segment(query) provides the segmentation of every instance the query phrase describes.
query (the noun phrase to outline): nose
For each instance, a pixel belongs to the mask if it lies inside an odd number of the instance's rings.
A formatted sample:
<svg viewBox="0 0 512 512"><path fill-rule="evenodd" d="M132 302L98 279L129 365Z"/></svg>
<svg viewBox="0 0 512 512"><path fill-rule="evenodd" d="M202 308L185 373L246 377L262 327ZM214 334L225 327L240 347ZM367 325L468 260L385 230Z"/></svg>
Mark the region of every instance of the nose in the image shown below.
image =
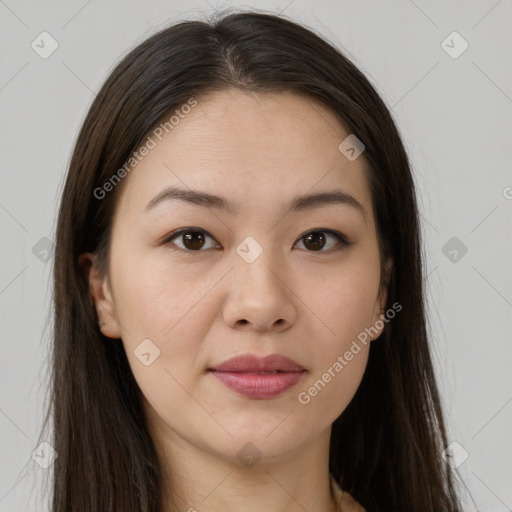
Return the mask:
<svg viewBox="0 0 512 512"><path fill-rule="evenodd" d="M235 329L253 330L260 332L266 331L279 332L285 331L295 323L297 312L296 304L297 298L293 291L292 273L285 266L282 261L275 258L271 258L270 251L265 250L255 261L248 263L237 255L235 257L234 267L231 273L229 294L224 304L223 316L226 324Z"/></svg>

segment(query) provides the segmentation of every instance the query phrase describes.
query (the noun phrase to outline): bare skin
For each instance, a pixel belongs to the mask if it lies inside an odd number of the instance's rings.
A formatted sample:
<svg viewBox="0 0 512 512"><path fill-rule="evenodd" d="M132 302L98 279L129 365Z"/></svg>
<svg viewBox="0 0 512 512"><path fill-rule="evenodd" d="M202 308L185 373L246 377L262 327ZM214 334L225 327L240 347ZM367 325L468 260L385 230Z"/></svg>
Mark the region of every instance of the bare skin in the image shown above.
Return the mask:
<svg viewBox="0 0 512 512"><path fill-rule="evenodd" d="M350 162L337 147L349 134L329 109L292 93L250 94L234 90L211 93L198 99L198 105L161 140L127 177L115 211L110 258L110 275L103 276L95 264L95 254L83 254L79 262L85 267L92 264L89 281L103 335L122 340L134 376L142 391L150 430L169 485L163 490L164 510L170 510L170 486L179 511L221 511L332 512L337 509L329 481L329 444L332 422L342 413L355 394L366 368L370 342L363 346L339 372L332 369L335 362L349 350L358 334L377 323L385 305L386 293L379 290L380 270L377 237L364 155ZM233 356L248 353L263 356L279 352L307 369L299 384L270 399L251 399L228 388L207 370ZM233 203L233 211L176 200L164 200L146 210L146 205L163 190L171 186L218 195ZM343 203L323 203L304 210L288 211L288 205L297 195L340 190L356 198L362 208ZM149 366L144 365L135 352L145 338L161 352ZM254 261L248 262L236 250L250 236L263 251ZM203 242L190 245L183 236L168 237L180 227L204 230ZM311 386L330 370L330 381L313 396L307 393ZM343 510L361 510L346 493ZM352 243L346 246L330 232L340 232ZM311 398L307 404L297 398L302 391ZM313 230L317 238L306 239Z"/></svg>

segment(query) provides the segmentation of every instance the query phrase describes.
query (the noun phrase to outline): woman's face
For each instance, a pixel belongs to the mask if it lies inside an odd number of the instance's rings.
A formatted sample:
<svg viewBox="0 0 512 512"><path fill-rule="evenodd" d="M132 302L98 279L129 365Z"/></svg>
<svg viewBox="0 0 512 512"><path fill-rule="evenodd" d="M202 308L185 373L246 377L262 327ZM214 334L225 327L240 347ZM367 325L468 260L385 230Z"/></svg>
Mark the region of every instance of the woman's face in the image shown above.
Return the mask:
<svg viewBox="0 0 512 512"><path fill-rule="evenodd" d="M386 299L379 295L380 270L378 245L364 158L342 153L338 146L349 134L326 107L291 93L262 94L222 91L197 98L198 103L170 130L152 138L156 144L125 178L113 221L109 279L104 279L94 270L89 276L103 334L112 338L121 338L134 376L142 391L152 434L169 446L193 446L226 459L243 459L246 454L276 460L328 434L332 422L342 413L358 388L366 366L371 336L361 334L377 323ZM234 356L251 355L262 357L276 353L296 362L296 368L277 361L274 366L257 366L258 360L222 369L220 365ZM334 195L312 199L297 199L324 193ZM175 198L179 188L182 199Z"/></svg>

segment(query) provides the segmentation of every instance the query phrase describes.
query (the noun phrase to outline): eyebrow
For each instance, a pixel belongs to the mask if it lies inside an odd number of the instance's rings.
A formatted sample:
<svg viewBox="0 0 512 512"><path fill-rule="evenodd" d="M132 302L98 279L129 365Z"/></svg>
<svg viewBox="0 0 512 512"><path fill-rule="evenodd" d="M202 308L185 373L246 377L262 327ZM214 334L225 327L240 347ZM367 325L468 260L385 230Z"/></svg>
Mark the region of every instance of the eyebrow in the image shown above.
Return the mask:
<svg viewBox="0 0 512 512"><path fill-rule="evenodd" d="M163 190L145 205L144 211L149 211L164 201L178 200L203 207L223 210L234 215L238 214L241 211L232 202L222 197L205 192L190 189L186 190L175 186L171 186ZM354 208L360 212L365 218L363 205L353 196L341 190L332 190L321 192L297 196L293 198L288 207L284 207L283 212L288 210L296 212L301 211L305 211L327 205L338 204L346 205Z"/></svg>

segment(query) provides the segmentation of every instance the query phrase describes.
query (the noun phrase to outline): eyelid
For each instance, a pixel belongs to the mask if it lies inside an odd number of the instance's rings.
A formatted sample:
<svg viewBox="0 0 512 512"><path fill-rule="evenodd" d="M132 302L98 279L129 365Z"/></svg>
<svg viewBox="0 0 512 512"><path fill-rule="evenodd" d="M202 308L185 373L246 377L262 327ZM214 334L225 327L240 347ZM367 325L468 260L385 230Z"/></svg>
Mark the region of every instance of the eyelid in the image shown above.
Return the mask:
<svg viewBox="0 0 512 512"><path fill-rule="evenodd" d="M314 229L309 229L300 235L294 245L307 235L311 233L326 233L335 237L338 241L341 247L328 249L329 250L311 251L305 251L315 254L328 253L335 252L353 244L343 233L336 230L325 228L312 228ZM162 242L162 245L169 245L173 239L185 233L197 231L209 237L219 245L219 242L209 233L204 229L192 226L180 228L165 236ZM180 247L176 247L176 250L180 250L187 253L196 253L205 252L205 250L199 250L195 251L183 249Z"/></svg>
<svg viewBox="0 0 512 512"><path fill-rule="evenodd" d="M170 233L164 237L161 243L162 245L166 245L170 244L173 239L176 238L185 233L192 232L199 232L209 237L213 240L219 245L220 245L218 241L209 233L204 229L192 226L180 228ZM182 249L181 247L177 247L176 250L180 250L183 252L193 253L206 252L203 250L193 251Z"/></svg>
<svg viewBox="0 0 512 512"><path fill-rule="evenodd" d="M349 246L353 244L353 242L349 240L347 236L340 232L336 230L325 228L314 228L306 231L301 235L298 238L294 245L298 242L304 237L308 234L313 233L325 233L329 234L338 240L338 245L334 247L327 250L313 251L305 251L312 254L329 254L338 252Z"/></svg>
<svg viewBox="0 0 512 512"><path fill-rule="evenodd" d="M297 240L299 240L309 233L314 233L318 232L323 233L327 233L333 235L333 236L338 238L344 243L348 245L352 243L345 234L339 231L333 229L323 228L312 228L314 229L309 229L299 236Z"/></svg>

